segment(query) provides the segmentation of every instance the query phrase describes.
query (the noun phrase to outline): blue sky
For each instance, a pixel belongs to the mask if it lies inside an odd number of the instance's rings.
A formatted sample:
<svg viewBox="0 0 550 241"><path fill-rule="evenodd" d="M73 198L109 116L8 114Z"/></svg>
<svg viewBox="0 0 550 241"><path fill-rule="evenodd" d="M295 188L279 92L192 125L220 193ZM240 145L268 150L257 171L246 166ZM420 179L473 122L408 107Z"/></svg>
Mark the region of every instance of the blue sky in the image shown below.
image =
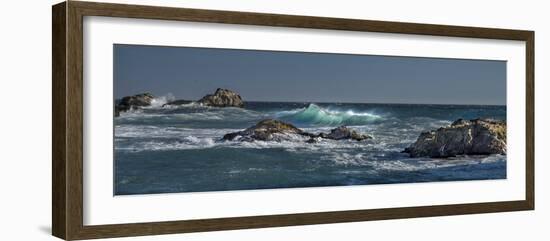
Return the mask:
<svg viewBox="0 0 550 241"><path fill-rule="evenodd" d="M293 52L225 49L126 45L115 44L114 49L114 84L115 98L146 92L150 92L157 96L171 94L179 99L196 100L218 88L227 88L239 92L245 101L343 102L366 103L464 104L479 104L502 105L506 104L506 61L428 58Z"/></svg>

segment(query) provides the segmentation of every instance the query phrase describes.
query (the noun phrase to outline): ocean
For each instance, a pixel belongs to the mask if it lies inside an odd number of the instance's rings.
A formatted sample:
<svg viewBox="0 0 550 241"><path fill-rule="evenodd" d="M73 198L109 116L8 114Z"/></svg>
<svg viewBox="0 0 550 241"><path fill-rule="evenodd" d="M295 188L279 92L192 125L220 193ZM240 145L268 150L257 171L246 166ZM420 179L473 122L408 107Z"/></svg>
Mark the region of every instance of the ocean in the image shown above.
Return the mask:
<svg viewBox="0 0 550 241"><path fill-rule="evenodd" d="M150 107L123 113L115 119L114 144L115 195L193 192L356 185L449 181L498 179L506 178L506 155L472 156L462 156L450 158L411 158L401 151L415 141L421 132L449 125L458 118L468 119L483 118L506 120L506 106L377 104L326 103L250 102L245 102L245 108L228 107L224 108L207 107L192 103L179 106L162 106L163 101L156 101ZM268 118L282 120L311 133L328 132L332 129L344 125L375 138L360 142L352 140L332 140L324 139L316 143L307 143L302 139L277 142L256 141L252 142L226 141L221 140L224 134L239 131L254 125L259 121Z"/></svg>

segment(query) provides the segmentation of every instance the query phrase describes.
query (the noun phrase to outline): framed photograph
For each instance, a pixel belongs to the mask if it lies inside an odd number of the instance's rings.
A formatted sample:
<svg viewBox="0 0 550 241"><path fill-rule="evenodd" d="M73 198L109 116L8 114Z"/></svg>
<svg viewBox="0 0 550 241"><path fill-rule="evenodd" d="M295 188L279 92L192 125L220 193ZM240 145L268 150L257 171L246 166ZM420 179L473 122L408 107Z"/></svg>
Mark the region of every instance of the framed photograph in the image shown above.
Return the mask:
<svg viewBox="0 0 550 241"><path fill-rule="evenodd" d="M53 6L53 136L52 225L53 235L69 240L361 221L528 210L534 210L534 32L530 31L317 17L68 1Z"/></svg>

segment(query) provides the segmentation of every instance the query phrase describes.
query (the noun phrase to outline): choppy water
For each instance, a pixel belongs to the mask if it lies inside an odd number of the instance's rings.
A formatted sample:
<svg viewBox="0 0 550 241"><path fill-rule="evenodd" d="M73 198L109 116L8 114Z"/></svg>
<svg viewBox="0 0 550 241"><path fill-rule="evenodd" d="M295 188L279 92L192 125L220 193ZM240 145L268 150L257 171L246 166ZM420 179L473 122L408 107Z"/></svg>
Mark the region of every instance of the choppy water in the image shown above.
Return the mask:
<svg viewBox="0 0 550 241"><path fill-rule="evenodd" d="M244 108L214 108L191 104L178 107L162 107L160 101L151 107L142 110L125 113L115 119L115 195L260 189L398 183L465 180L496 179L506 178L506 155L466 156L446 159L412 158L400 152L414 141L421 132L447 125L459 118L470 119L482 117L506 119L506 106L423 105L371 104L283 103L247 102ZM361 132L374 136L373 140L363 142L324 140L314 144L306 143L304 139L280 142L237 142L220 140L224 134L245 129L266 118L274 118L289 122L311 133L326 132L340 125L346 125Z"/></svg>

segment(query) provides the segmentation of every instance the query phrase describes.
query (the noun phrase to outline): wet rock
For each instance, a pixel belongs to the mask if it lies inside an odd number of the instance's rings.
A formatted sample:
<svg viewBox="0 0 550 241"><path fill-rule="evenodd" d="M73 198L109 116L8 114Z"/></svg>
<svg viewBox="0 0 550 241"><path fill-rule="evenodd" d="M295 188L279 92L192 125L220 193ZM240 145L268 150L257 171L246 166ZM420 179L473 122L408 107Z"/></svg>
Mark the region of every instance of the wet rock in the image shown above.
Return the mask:
<svg viewBox="0 0 550 241"><path fill-rule="evenodd" d="M222 140L230 140L251 141L257 140L266 141L273 141L292 140L298 137L309 137L314 136L309 133L305 132L298 128L288 123L283 122L278 120L271 119L267 119L259 122L257 124L242 131L230 133L223 136Z"/></svg>
<svg viewBox="0 0 550 241"><path fill-rule="evenodd" d="M258 122L257 124L242 131L225 134L222 139L225 140L253 141L257 140L262 141L281 141L285 140L290 141L305 141L308 143L316 143L323 139L340 140L345 140L350 139L359 141L373 138L370 136L361 134L356 131L344 126L332 129L330 133L323 133L315 134L306 132L288 123L272 119L268 119ZM303 138L309 138L306 140Z"/></svg>
<svg viewBox="0 0 550 241"><path fill-rule="evenodd" d="M500 154L506 154L506 122L502 121L486 119L480 119L468 120L458 119L449 126L426 132L421 133L416 142L404 150L405 153L409 153L410 157L450 157L458 155L477 155Z"/></svg>
<svg viewBox="0 0 550 241"><path fill-rule="evenodd" d="M244 107L244 104L240 95L232 90L218 88L214 94L210 94L205 96L198 101L198 103L208 106L217 107Z"/></svg>
<svg viewBox="0 0 550 241"><path fill-rule="evenodd" d="M319 136L323 138L335 140L339 140L350 139L360 141L368 139L372 139L372 137L368 135L358 133L358 132L345 126L341 126L339 127L331 130L329 134L321 133Z"/></svg>
<svg viewBox="0 0 550 241"><path fill-rule="evenodd" d="M119 102L119 103L115 105L115 116L119 116L121 112L123 112L147 106L150 106L154 98L153 94L147 93L141 93L143 94L138 94L136 95L123 97Z"/></svg>

